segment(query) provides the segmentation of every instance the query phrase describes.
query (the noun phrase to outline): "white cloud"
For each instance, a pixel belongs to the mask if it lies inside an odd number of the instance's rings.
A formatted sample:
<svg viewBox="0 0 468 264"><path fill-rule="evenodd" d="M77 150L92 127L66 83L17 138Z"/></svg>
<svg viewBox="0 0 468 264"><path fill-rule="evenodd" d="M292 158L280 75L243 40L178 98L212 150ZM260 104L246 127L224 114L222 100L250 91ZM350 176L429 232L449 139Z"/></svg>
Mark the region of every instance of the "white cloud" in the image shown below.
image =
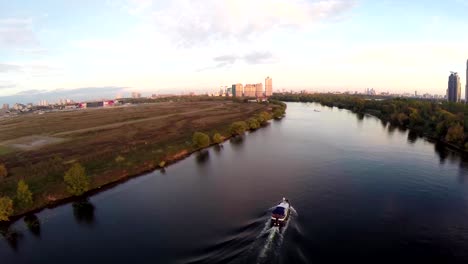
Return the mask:
<svg viewBox="0 0 468 264"><path fill-rule="evenodd" d="M39 42L32 28L32 19L24 19L10 18L8 19L0 19L0 46L13 47L18 48L20 45L21 47L28 46L37 46Z"/></svg>
<svg viewBox="0 0 468 264"><path fill-rule="evenodd" d="M247 38L279 28L290 27L307 27L321 21L338 17L355 5L356 1L352 0L230 0L223 1L213 0L194 1L190 0L175 0L164 6L152 5L146 0L134 5L140 14L145 10L146 18L150 18L155 24L158 31L164 32L180 45L189 46L215 40L241 41Z"/></svg>

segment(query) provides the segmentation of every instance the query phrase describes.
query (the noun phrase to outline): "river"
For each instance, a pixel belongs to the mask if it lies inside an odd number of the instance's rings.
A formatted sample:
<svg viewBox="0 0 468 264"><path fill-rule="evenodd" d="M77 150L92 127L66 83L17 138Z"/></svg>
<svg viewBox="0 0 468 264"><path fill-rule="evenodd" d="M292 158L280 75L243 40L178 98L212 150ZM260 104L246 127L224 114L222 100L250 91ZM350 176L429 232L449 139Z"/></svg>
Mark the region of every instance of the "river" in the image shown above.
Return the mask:
<svg viewBox="0 0 468 264"><path fill-rule="evenodd" d="M273 121L267 127L199 153L171 166L164 172L157 171L130 180L113 188L94 195L86 201L72 203L45 210L26 220L20 219L7 228L3 227L0 241L0 263L248 263L407 263L468 263L468 162L465 158L441 145L429 142L406 131L392 127L371 116L359 116L348 111L325 107L310 103L288 103L287 115L283 120ZM270 210L284 196L288 198L295 209L287 225L283 229L269 228L268 221Z"/></svg>

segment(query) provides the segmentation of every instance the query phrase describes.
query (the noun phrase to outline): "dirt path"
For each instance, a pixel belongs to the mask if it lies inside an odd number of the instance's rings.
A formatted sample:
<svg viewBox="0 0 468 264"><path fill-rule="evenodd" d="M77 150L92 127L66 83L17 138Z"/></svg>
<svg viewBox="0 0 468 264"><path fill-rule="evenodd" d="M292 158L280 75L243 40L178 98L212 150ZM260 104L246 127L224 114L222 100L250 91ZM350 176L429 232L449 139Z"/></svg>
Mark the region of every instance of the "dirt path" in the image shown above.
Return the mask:
<svg viewBox="0 0 468 264"><path fill-rule="evenodd" d="M165 118L178 115L184 115L198 113L213 110L218 108L222 108L225 106L223 105L218 105L216 106L203 109L179 113L169 114L135 120L131 120L122 122L103 125L89 128L80 129L69 131L62 132L53 134L52 136L57 137L66 136L77 133L82 133L86 132L97 131L107 129L111 129L119 127L125 125L133 124L142 122L146 122Z"/></svg>

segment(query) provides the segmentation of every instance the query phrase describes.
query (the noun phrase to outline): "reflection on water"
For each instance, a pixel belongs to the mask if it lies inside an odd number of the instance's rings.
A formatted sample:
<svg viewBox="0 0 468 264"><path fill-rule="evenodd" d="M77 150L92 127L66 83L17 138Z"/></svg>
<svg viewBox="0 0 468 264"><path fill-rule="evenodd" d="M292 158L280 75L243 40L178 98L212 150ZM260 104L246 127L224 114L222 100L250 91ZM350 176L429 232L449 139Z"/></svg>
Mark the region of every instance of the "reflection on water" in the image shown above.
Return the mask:
<svg viewBox="0 0 468 264"><path fill-rule="evenodd" d="M210 158L210 154L208 150L202 150L197 153L196 154L196 160L198 164L202 165L206 163L209 159Z"/></svg>
<svg viewBox="0 0 468 264"><path fill-rule="evenodd" d="M220 155L222 150L223 150L224 146L221 144L217 144L213 146L214 152L218 155Z"/></svg>
<svg viewBox="0 0 468 264"><path fill-rule="evenodd" d="M94 216L95 212L95 208L93 204L89 202L89 198L85 198L83 199L72 203L73 208L73 212L76 220L78 224L84 224L88 226L92 226L95 221L95 217Z"/></svg>
<svg viewBox="0 0 468 264"><path fill-rule="evenodd" d="M357 113L356 116L358 122L361 123L364 119L364 114L360 113Z"/></svg>
<svg viewBox="0 0 468 264"><path fill-rule="evenodd" d="M407 139L410 144L414 144L418 139L419 138L419 134L416 132L411 130L408 132L408 136Z"/></svg>
<svg viewBox="0 0 468 264"><path fill-rule="evenodd" d="M243 147L244 139L244 135L240 136L236 136L231 138L230 141L231 146L236 149L241 149Z"/></svg>
<svg viewBox="0 0 468 264"><path fill-rule="evenodd" d="M19 231L12 227L10 223L4 223L0 222L0 235L2 236L13 251L17 251L19 243L23 237L23 234Z"/></svg>
<svg viewBox="0 0 468 264"><path fill-rule="evenodd" d="M27 227L32 234L38 237L40 237L41 229L39 218L34 214L31 214L24 217L24 221Z"/></svg>

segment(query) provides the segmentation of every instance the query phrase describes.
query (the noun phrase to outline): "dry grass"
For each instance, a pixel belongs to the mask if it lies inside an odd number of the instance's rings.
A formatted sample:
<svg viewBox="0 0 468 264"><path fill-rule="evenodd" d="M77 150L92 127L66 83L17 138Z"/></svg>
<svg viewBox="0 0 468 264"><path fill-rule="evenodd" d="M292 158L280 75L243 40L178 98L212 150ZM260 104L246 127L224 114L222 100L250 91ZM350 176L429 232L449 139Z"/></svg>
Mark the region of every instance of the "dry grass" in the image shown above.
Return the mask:
<svg viewBox="0 0 468 264"><path fill-rule="evenodd" d="M196 131L206 132L211 136L217 131L226 136L228 125L235 121L245 120L257 113L270 109L266 105L251 103L240 103L224 101L209 101L166 103L142 104L134 106L103 109L93 109L64 112L49 113L42 115L24 115L14 118L0 121L0 162L5 163L11 175L0 181L0 194L12 194L19 179L26 178L37 199L36 206L43 206L48 196L61 197L65 196L62 180L64 170L68 168L72 162L77 161L83 164L93 180L92 186L97 187L155 167L162 161L176 157L179 153L191 151L191 136Z"/></svg>

